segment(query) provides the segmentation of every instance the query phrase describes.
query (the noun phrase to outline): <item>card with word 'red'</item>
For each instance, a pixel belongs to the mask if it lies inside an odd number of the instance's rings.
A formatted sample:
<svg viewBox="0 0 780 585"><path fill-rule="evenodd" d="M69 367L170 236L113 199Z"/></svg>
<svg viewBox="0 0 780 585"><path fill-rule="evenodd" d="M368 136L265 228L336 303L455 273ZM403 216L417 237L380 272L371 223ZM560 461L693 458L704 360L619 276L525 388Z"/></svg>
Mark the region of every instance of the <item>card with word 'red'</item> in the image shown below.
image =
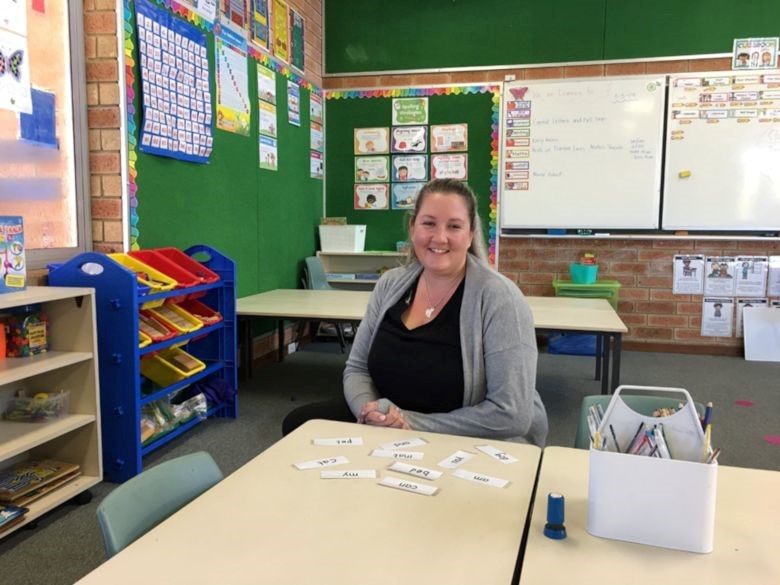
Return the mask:
<svg viewBox="0 0 780 585"><path fill-rule="evenodd" d="M0 261L2 265L0 284L0 293L15 292L26 289L26 270L24 236L23 221L21 216L0 216Z"/></svg>

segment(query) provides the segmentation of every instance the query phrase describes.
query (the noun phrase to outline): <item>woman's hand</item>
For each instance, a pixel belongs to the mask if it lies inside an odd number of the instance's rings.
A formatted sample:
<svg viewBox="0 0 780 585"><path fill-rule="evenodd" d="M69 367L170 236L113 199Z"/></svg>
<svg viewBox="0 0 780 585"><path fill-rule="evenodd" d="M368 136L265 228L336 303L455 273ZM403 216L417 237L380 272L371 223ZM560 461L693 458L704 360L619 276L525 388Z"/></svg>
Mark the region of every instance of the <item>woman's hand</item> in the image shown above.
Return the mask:
<svg viewBox="0 0 780 585"><path fill-rule="evenodd" d="M412 428L409 425L405 420L401 411L394 405L390 405L387 413L382 413L379 409L378 401L371 401L364 404L358 417L357 422L377 426L397 428L408 430Z"/></svg>

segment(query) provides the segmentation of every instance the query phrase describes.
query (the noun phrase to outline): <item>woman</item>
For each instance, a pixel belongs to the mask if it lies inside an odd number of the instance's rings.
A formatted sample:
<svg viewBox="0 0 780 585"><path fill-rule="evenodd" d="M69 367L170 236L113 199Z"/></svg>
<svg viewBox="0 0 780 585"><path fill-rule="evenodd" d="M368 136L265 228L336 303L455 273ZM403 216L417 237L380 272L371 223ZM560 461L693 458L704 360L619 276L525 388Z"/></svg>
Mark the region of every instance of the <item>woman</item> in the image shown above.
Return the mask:
<svg viewBox="0 0 780 585"><path fill-rule="evenodd" d="M364 424L528 442L543 446L547 432L547 415L535 386L537 351L531 312L517 286L488 266L474 196L467 186L456 180L434 180L425 185L419 193L409 225L410 260L405 267L387 271L377 283L358 331L344 373L344 395L354 419ZM348 421L349 413L336 417L333 410L318 415Z"/></svg>

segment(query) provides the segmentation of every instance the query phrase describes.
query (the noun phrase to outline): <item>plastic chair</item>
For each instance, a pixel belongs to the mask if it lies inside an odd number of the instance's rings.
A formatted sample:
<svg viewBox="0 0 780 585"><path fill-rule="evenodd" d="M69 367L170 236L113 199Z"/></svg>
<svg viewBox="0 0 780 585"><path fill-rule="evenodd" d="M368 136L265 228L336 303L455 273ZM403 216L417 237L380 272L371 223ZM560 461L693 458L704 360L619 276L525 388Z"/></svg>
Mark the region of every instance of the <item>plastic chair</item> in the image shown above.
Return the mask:
<svg viewBox="0 0 780 585"><path fill-rule="evenodd" d="M143 535L148 531L216 484L223 478L223 474L210 454L201 451L170 460L144 471L116 488L97 507L97 514L107 555L111 557Z"/></svg>
<svg viewBox="0 0 780 585"><path fill-rule="evenodd" d="M612 397L611 395L590 395L583 398L580 411L574 447L581 449L589 449L590 441L587 419L590 406L600 404L605 411ZM650 416L655 409L662 408L677 408L680 399L658 396L621 394L621 398L630 408L643 415ZM700 403L694 402L696 409L700 416L704 413L704 406Z"/></svg>
<svg viewBox="0 0 780 585"><path fill-rule="evenodd" d="M306 288L313 290L337 290L328 283L326 275L321 259L316 256L310 256L305 259L305 272ZM335 323L336 331L342 354L345 352L346 340L343 323ZM314 321L312 329L315 335L318 328L318 322ZM352 324L353 330L356 329L356 324Z"/></svg>

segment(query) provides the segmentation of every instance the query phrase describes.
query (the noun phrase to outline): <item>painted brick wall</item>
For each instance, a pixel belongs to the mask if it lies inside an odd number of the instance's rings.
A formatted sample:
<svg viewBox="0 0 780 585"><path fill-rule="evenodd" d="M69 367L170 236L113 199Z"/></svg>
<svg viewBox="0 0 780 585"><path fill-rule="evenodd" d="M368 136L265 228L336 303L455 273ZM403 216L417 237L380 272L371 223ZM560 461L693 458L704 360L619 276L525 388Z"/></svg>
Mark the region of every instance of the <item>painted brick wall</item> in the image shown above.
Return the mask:
<svg viewBox="0 0 780 585"><path fill-rule="evenodd" d="M110 252L122 250L123 231L122 220L126 212L122 203L121 155L120 151L121 133L125 127L121 119L118 50L116 0L84 0L83 5L85 36L85 46L88 117L88 135L90 174L90 190L93 246L96 251ZM322 0L294 0L287 3L301 12L305 20L305 77L317 86L322 86Z"/></svg>
<svg viewBox="0 0 780 585"><path fill-rule="evenodd" d="M568 267L582 252L591 251L599 256L599 278L616 280L621 283L619 313L629 330L625 338L627 348L725 353L736 353L742 344L742 339L703 337L699 335L701 322L701 295L672 295L672 255L679 253L697 253L717 255L754 254L766 255L780 254L780 243L768 242L691 239L681 240L656 239L650 240L554 240L539 238L502 238L499 243L499 270L518 284L526 295L553 295L552 279L568 277ZM492 82L504 81L506 75L513 75L519 80L658 74L729 70L732 63L726 58L707 59L509 69L504 70L347 77L329 77L324 80L325 89L338 89Z"/></svg>

